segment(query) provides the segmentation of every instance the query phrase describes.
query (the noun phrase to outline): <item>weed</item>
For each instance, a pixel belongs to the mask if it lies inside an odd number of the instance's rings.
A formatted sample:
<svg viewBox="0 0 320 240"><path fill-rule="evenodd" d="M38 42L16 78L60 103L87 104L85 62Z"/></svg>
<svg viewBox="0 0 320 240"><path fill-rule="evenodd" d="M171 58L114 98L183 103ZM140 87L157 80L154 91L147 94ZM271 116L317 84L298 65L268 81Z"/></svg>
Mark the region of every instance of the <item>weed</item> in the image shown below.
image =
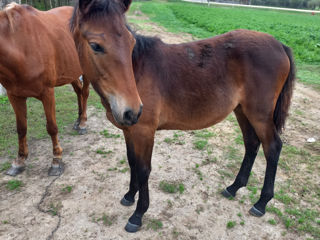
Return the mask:
<svg viewBox="0 0 320 240"><path fill-rule="evenodd" d="M73 188L73 186L69 185L67 186L66 186L62 188L62 192L67 193L71 193L71 192Z"/></svg>
<svg viewBox="0 0 320 240"><path fill-rule="evenodd" d="M147 229L151 229L155 231L157 231L163 227L163 223L159 220L155 219L151 219L149 223L147 225Z"/></svg>
<svg viewBox="0 0 320 240"><path fill-rule="evenodd" d="M18 180L11 180L7 182L6 188L12 191L15 190L19 190L22 185L23 185L22 181Z"/></svg>
<svg viewBox="0 0 320 240"><path fill-rule="evenodd" d="M270 219L269 218L268 223L272 225L276 225L277 223L275 219Z"/></svg>
<svg viewBox="0 0 320 240"><path fill-rule="evenodd" d="M11 163L9 162L5 162L1 164L0 167L0 172L6 171L7 170L11 167Z"/></svg>
<svg viewBox="0 0 320 240"><path fill-rule="evenodd" d="M193 142L194 145L196 149L201 150L203 150L205 147L206 145L207 147L208 141L206 140L197 140Z"/></svg>
<svg viewBox="0 0 320 240"><path fill-rule="evenodd" d="M161 181L159 185L159 187L163 192L170 193L175 193L179 192L181 194L184 192L185 188L183 184L184 183L174 183L174 182L172 183L164 181Z"/></svg>
<svg viewBox="0 0 320 240"><path fill-rule="evenodd" d="M230 229L236 226L236 222L234 221L228 221L227 224L227 228Z"/></svg>
<svg viewBox="0 0 320 240"><path fill-rule="evenodd" d="M105 129L106 130L104 130L101 132L99 133L102 135L106 138L120 138L120 134L115 134L109 133L109 131Z"/></svg>

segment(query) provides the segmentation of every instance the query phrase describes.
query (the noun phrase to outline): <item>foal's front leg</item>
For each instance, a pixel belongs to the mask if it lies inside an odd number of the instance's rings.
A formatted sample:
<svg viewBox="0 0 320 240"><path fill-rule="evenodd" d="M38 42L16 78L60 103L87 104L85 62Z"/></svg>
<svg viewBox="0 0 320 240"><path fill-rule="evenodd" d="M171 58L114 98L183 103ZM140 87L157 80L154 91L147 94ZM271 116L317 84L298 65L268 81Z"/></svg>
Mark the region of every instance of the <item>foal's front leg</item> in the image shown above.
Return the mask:
<svg viewBox="0 0 320 240"><path fill-rule="evenodd" d="M11 168L6 172L6 174L11 176L15 176L24 171L25 167L25 161L28 155L27 136L26 138L27 130L27 117L26 102L26 98L22 97L17 97L10 94L8 94L8 97L13 108L15 112L16 118L16 123L19 142L19 146L18 157L14 161Z"/></svg>
<svg viewBox="0 0 320 240"><path fill-rule="evenodd" d="M43 104L47 121L47 126L46 124L48 134L51 136L52 143L53 147L53 159L52 164L48 172L49 177L50 176L58 176L62 174L64 170L64 165L62 162L62 152L63 150L60 145L58 139L58 128L56 123L56 119L55 102L54 90L55 89L51 88L47 90L46 90L44 94L42 96L41 100Z"/></svg>
<svg viewBox="0 0 320 240"><path fill-rule="evenodd" d="M136 209L132 216L130 217L128 222L125 228L126 231L131 232L137 232L142 225L142 218L144 214L147 210L149 206L149 198L148 181L149 175L151 171L151 164L152 152L154 140L154 130L138 127L134 127L128 131L124 131L126 138L128 156L128 160L131 168L131 175L130 188L128 193L124 197L124 199L132 203L133 203L136 192L139 191L139 197ZM122 202L123 205L123 199Z"/></svg>

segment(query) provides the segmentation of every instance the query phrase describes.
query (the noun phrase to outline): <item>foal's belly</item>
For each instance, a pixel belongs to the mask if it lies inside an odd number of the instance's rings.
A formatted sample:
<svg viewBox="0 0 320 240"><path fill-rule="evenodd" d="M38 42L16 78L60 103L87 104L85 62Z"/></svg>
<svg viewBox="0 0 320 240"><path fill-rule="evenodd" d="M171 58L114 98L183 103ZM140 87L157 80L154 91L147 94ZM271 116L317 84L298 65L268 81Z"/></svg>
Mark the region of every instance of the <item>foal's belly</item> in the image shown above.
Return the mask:
<svg viewBox="0 0 320 240"><path fill-rule="evenodd" d="M204 105L196 109L188 110L187 108L179 107L172 108L167 107L165 111L161 115L159 123L158 130L164 129L171 130L194 130L206 128L218 123L225 119L238 105L238 101L220 101L218 102L213 102L209 105Z"/></svg>

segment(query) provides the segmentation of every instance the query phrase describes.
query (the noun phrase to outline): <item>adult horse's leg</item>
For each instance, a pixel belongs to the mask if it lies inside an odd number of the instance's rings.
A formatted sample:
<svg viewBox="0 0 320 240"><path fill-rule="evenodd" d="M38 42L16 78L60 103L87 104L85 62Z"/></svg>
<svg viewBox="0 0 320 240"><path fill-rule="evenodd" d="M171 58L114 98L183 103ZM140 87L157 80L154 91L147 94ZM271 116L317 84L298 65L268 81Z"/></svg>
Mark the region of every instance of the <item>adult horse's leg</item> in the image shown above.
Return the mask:
<svg viewBox="0 0 320 240"><path fill-rule="evenodd" d="M142 218L144 214L147 210L149 206L149 198L148 181L149 175L151 171L151 161L155 130L147 128L139 127L134 127L125 133L128 148L129 161L131 168L131 177L130 188L129 192L125 196L126 200L132 201L137 190L139 191L139 197L136 209L132 216L130 217L128 222L125 228L126 231L130 232L134 232L138 231L142 224Z"/></svg>
<svg viewBox="0 0 320 240"><path fill-rule="evenodd" d="M260 146L260 141L257 136L254 129L243 112L240 105L234 110L236 115L239 125L242 131L244 141L245 149L245 155L239 172L233 184L228 187L222 192L223 196L227 197L227 198L231 197L235 197L237 191L242 187L246 186L249 178L250 173Z"/></svg>
<svg viewBox="0 0 320 240"><path fill-rule="evenodd" d="M56 122L55 102L54 89L55 88L49 88L42 96L41 100L43 104L47 121L47 126L46 124L48 134L51 136L52 143L53 147L53 159L52 164L48 172L49 177L50 176L58 176L62 174L64 170L64 166L62 162L62 153L63 149L61 147L58 140L58 128Z"/></svg>
<svg viewBox="0 0 320 240"><path fill-rule="evenodd" d="M81 119L79 125L80 130L79 133L82 134L86 133L86 129L87 115L87 102L89 94L89 90L90 84L89 80L84 76L83 77L82 95L83 101L83 106ZM83 131L84 133L80 132ZM84 130L84 131L82 130L83 128Z"/></svg>
<svg viewBox="0 0 320 240"><path fill-rule="evenodd" d="M258 136L262 143L264 154L266 158L267 164L264 182L260 197L258 201L250 210L250 214L254 215L259 217L264 215L267 203L273 198L274 194L274 185L277 167L280 154L282 147L282 142L276 129L274 123L272 119L268 120L270 121L264 122L260 122L262 121L252 123Z"/></svg>
<svg viewBox="0 0 320 240"><path fill-rule="evenodd" d="M25 167L25 159L26 159L28 155L27 136L26 138L27 130L27 115L26 102L26 98L22 97L18 97L8 94L8 97L13 108L15 112L16 118L16 124L19 142L19 148L18 155L17 159L14 160L11 167L6 173L6 174L11 176L15 176L24 171Z"/></svg>
<svg viewBox="0 0 320 240"><path fill-rule="evenodd" d="M85 124L86 120L86 112L84 112L84 98L82 93L83 88L79 79L78 79L71 83L77 95L78 103L78 118L75 123L73 128L76 130L78 130L79 134L83 135L84 134L86 133L86 128Z"/></svg>

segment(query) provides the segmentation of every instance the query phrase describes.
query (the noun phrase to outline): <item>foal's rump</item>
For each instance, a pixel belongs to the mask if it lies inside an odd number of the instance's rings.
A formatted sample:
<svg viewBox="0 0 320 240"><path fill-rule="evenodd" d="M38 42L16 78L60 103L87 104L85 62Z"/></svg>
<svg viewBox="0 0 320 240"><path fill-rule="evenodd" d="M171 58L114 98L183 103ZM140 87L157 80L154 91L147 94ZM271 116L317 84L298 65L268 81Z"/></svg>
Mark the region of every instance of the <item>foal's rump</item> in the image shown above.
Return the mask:
<svg viewBox="0 0 320 240"><path fill-rule="evenodd" d="M158 81L165 104L166 111L166 124L160 128L196 129L210 126L222 120L240 104L244 112L249 114L262 114L264 118L272 118L276 103L290 70L290 61L282 44L271 36L267 34L248 30L236 30L213 38L177 45L162 45L161 53L155 53L161 55L165 62L159 61L161 69L165 69L165 75L160 76Z"/></svg>

